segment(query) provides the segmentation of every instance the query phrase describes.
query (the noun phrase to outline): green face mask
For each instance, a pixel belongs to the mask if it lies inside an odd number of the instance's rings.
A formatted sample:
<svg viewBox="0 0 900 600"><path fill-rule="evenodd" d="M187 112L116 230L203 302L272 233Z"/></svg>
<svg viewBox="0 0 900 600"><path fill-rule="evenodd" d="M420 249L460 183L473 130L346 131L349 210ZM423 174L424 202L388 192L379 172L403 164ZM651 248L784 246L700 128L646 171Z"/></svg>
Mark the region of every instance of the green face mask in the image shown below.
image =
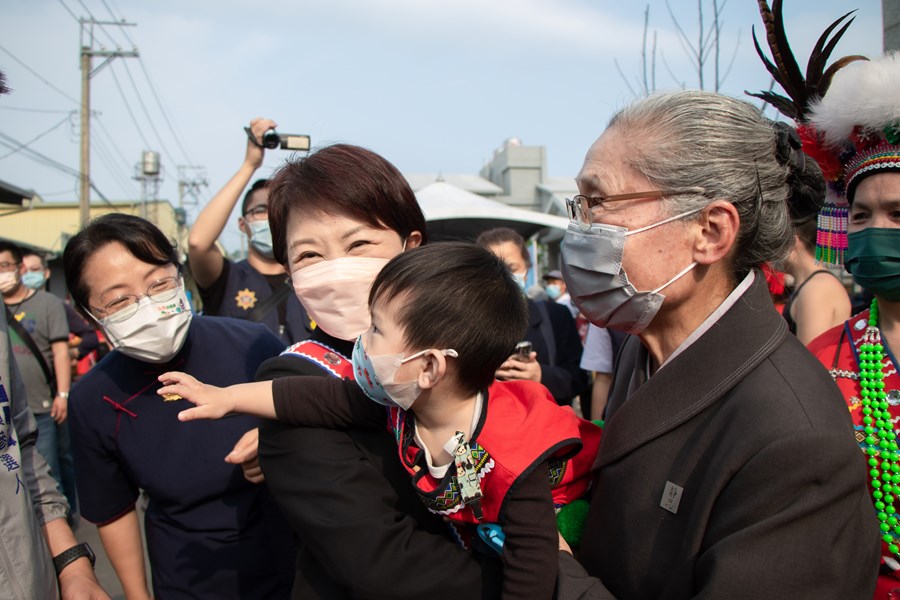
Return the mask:
<svg viewBox="0 0 900 600"><path fill-rule="evenodd" d="M868 228L848 235L848 248L844 266L852 275L857 284L871 291L876 296L890 302L900 302L900 228Z"/></svg>

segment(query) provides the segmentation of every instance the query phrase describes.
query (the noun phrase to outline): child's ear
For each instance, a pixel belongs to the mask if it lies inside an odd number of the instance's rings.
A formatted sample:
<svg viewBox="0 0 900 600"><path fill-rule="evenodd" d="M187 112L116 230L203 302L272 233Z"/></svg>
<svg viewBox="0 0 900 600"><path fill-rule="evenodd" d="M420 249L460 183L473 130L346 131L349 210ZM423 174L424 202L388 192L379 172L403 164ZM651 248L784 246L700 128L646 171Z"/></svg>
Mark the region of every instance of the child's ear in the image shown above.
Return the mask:
<svg viewBox="0 0 900 600"><path fill-rule="evenodd" d="M444 379L447 373L447 362L446 358L442 352L438 350L429 350L423 357L425 360L425 365L418 377L418 383L421 389L430 389L434 387Z"/></svg>

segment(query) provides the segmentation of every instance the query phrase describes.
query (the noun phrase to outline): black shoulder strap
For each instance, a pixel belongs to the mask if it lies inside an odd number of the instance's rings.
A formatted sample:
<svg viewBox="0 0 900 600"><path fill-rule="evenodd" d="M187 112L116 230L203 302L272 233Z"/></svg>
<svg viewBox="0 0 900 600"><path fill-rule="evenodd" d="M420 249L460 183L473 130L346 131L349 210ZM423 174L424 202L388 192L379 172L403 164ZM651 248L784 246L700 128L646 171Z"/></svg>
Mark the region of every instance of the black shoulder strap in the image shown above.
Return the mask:
<svg viewBox="0 0 900 600"><path fill-rule="evenodd" d="M4 305L8 325L16 332L26 345L38 363L44 375L51 390L52 396L55 398L57 391L57 386L55 377L47 364L45 359L30 334L15 317L9 309Z"/></svg>
<svg viewBox="0 0 900 600"><path fill-rule="evenodd" d="M548 351L547 364L556 366L556 345L554 332L547 305L547 301L537 301L536 303L542 318L540 329L548 347Z"/></svg>
<svg viewBox="0 0 900 600"><path fill-rule="evenodd" d="M844 342L846 331L846 324L841 329L841 334L836 347L832 368L833 371L837 370L839 362L840 351L842 346Z"/></svg>
<svg viewBox="0 0 900 600"><path fill-rule="evenodd" d="M293 291L292 286L285 280L282 285L277 287L270 296L253 308L247 315L247 320L255 322L260 322L270 313L272 309L286 299L289 293Z"/></svg>

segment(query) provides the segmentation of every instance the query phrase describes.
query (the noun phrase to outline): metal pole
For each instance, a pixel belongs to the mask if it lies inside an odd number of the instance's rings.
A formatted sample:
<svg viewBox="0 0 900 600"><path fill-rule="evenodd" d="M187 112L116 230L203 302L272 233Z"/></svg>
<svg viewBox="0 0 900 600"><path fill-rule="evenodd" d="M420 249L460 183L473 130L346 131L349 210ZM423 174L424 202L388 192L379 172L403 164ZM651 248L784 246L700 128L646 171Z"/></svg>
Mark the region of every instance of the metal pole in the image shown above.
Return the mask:
<svg viewBox="0 0 900 600"><path fill-rule="evenodd" d="M89 154L90 142L90 125L89 121L90 111L90 91L91 55L88 48L82 46L81 53L82 96L80 122L81 129L80 186L80 224L83 228L90 219L90 191L89 187L90 177L90 158Z"/></svg>

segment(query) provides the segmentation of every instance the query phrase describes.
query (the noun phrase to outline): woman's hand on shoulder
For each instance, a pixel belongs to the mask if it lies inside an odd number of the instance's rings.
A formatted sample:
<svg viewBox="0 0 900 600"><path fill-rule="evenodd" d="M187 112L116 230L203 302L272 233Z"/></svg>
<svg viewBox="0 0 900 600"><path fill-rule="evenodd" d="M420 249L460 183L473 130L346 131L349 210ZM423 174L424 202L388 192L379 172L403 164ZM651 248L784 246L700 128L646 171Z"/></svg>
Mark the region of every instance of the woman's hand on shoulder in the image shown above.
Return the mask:
<svg viewBox="0 0 900 600"><path fill-rule="evenodd" d="M161 396L167 401L174 401L185 399L197 406L183 411L178 414L179 421L188 421L198 419L218 419L235 410L235 402L229 388L222 388L202 383L186 373L174 371L165 373L159 376L158 380L164 384L157 392Z"/></svg>

